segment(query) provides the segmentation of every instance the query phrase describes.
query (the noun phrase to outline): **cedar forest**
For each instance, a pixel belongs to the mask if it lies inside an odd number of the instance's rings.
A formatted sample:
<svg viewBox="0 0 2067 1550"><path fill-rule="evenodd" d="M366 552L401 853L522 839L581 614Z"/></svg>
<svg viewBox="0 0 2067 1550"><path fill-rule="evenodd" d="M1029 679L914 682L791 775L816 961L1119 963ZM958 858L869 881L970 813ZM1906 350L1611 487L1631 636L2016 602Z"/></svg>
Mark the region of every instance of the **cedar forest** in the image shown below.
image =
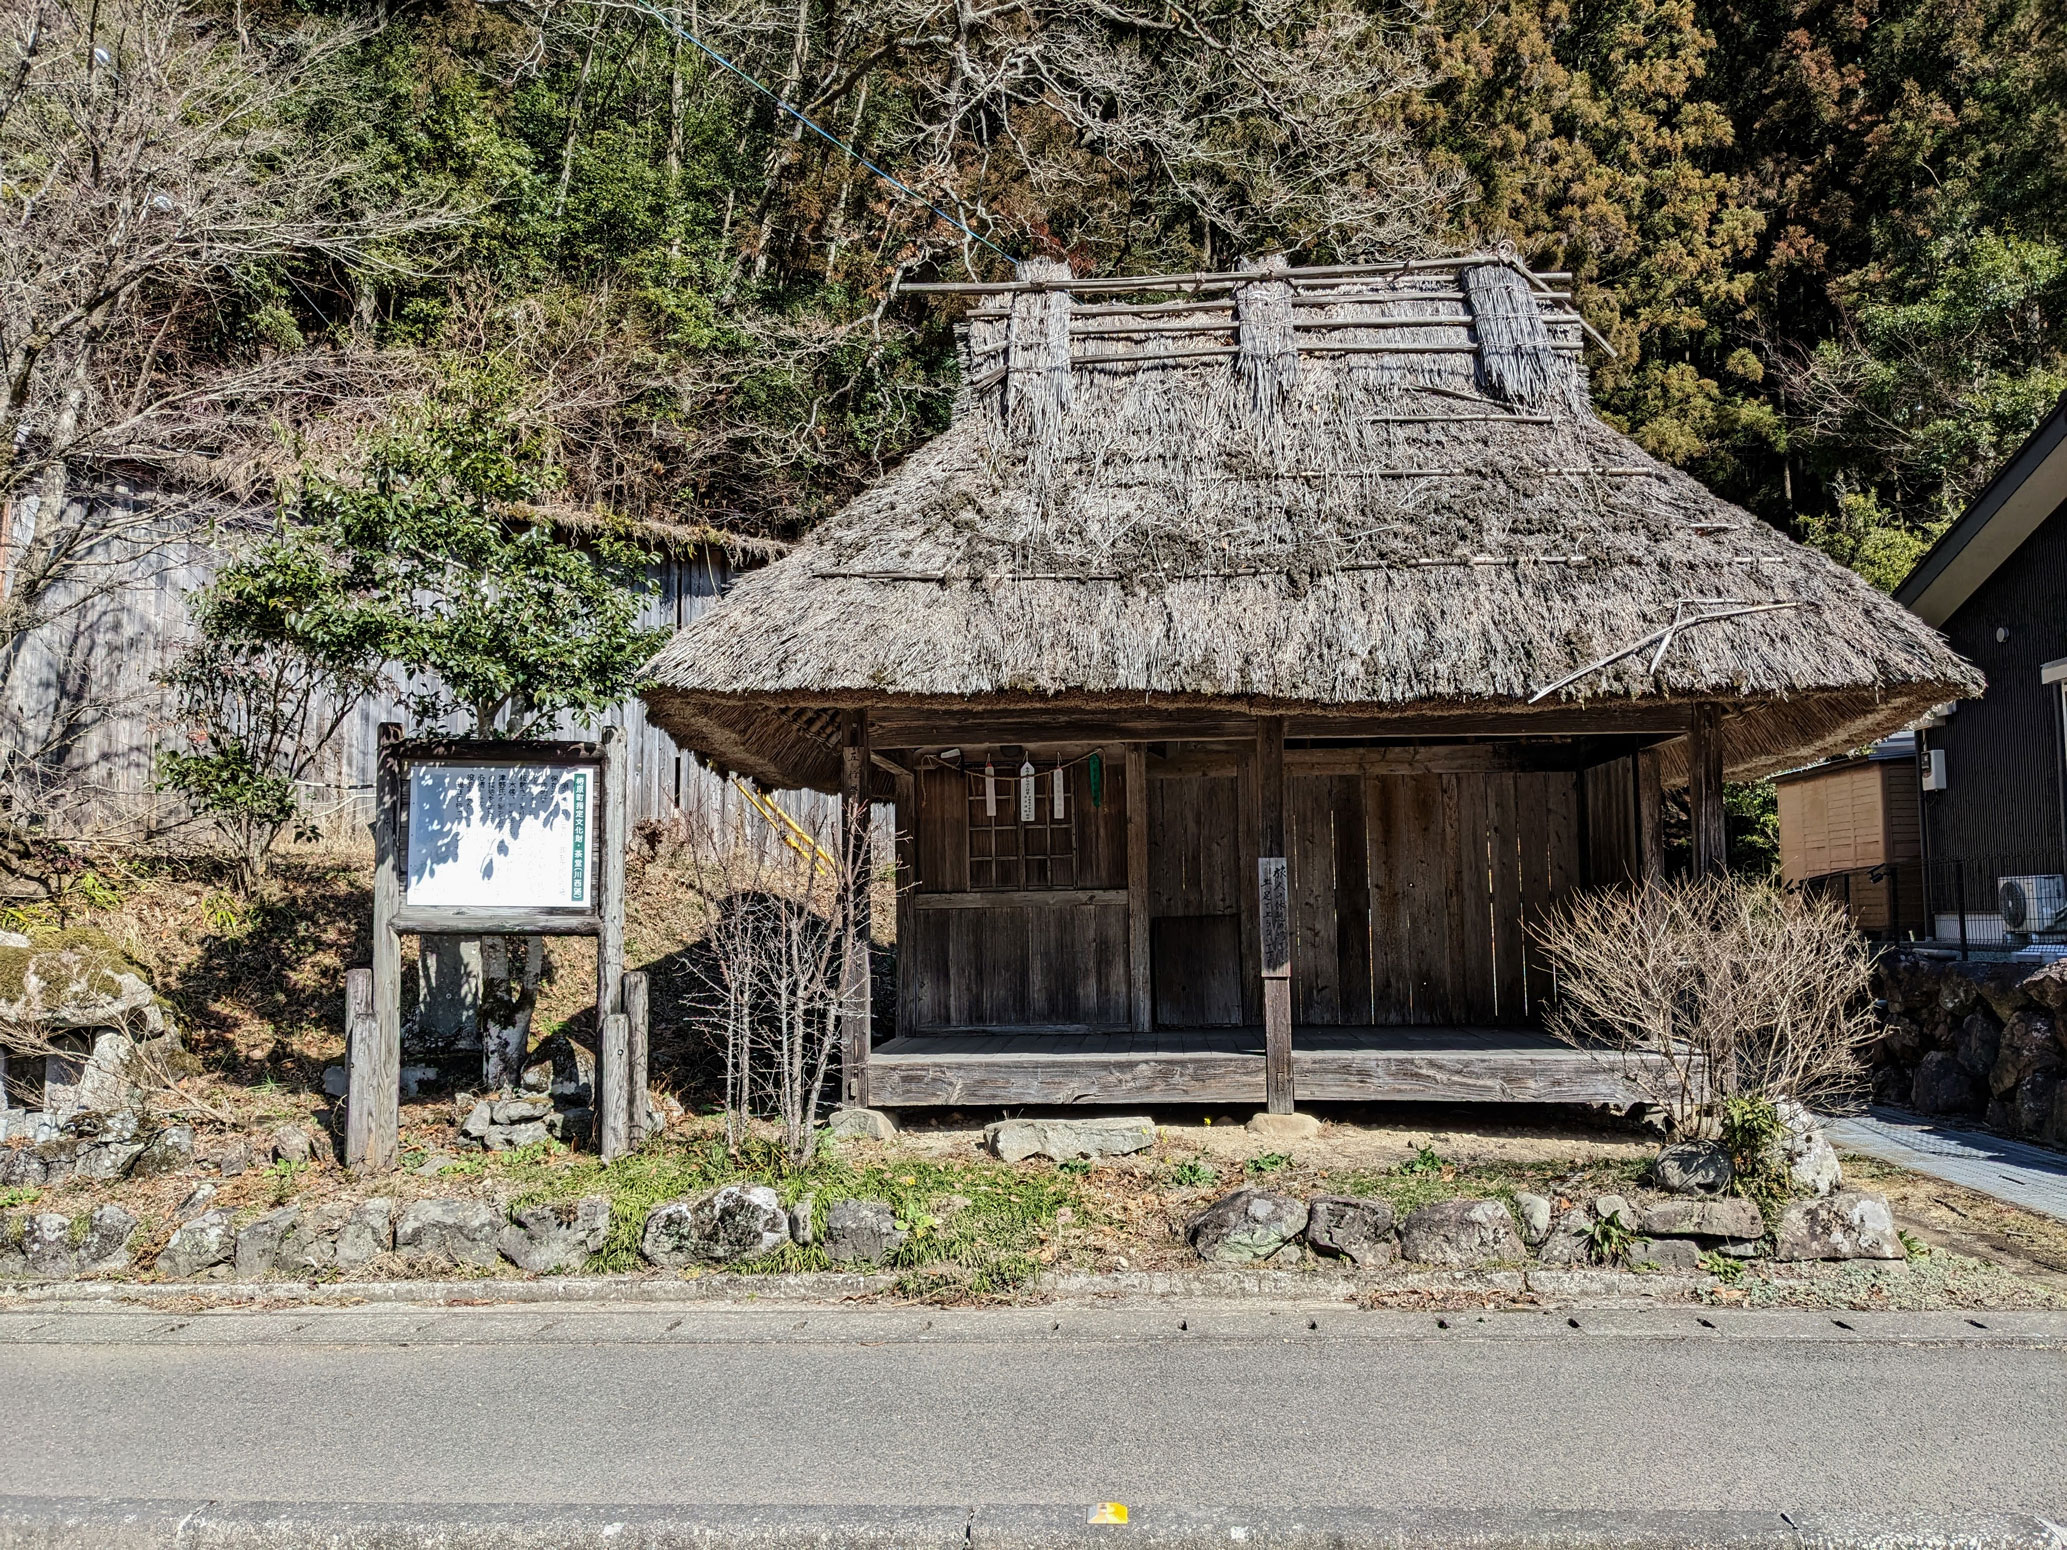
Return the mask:
<svg viewBox="0 0 2067 1550"><path fill-rule="evenodd" d="M528 505L583 517L793 539L946 421L955 380L950 307L893 292L893 279L1005 277L1003 257L1056 256L1104 273L1210 268L1272 248L1315 263L1510 242L1538 269L1573 271L1576 302L1619 354L1588 353L1600 412L1722 494L1889 588L2067 388L2067 28L2047 0L1058 0L383 0L376 11L327 0L9 0L0 118L9 217L0 498L102 479L141 480L215 512L385 459L412 424L494 421ZM717 61L759 79L922 197L906 197ZM18 573L8 608L29 623L34 579Z"/></svg>

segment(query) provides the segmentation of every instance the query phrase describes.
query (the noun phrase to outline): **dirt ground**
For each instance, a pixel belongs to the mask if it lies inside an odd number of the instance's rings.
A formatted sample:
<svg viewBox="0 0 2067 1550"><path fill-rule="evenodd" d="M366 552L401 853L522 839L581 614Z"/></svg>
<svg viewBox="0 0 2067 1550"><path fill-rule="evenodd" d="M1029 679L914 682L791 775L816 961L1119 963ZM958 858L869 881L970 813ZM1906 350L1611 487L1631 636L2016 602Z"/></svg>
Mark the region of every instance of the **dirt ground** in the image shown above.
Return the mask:
<svg viewBox="0 0 2067 1550"><path fill-rule="evenodd" d="M655 980L655 1083L684 1101L690 1117L660 1144L606 1169L593 1156L548 1146L496 1157L457 1149L455 1101L431 1096L402 1108L404 1172L375 1183L350 1181L328 1151L340 1116L322 1090L322 1070L342 1058L342 972L366 960L370 894L356 849L288 853L266 900L237 902L207 859L108 854L64 907L0 910L0 926L90 925L111 935L145 969L174 1012L193 1056L175 1091L156 1095L154 1111L195 1125L201 1166L182 1176L0 1192L0 1209L82 1212L104 1198L118 1201L146 1222L145 1266L198 1184L214 1185L213 1206L251 1215L279 1204L384 1194L401 1202L433 1196L523 1201L610 1192L620 1203L611 1247L590 1268L649 1275L635 1254L635 1221L653 1200L734 1177L760 1177L795 1196L876 1193L934 1228L905 1262L952 1271L914 1289L1023 1295L1041 1270L1096 1272L1194 1269L1182 1227L1204 1203L1246 1183L1297 1193L1381 1194L1401 1208L1450 1195L1533 1192L1576 1202L1608 1190L1637 1194L1657 1139L1598 1111L1411 1106L1330 1109L1318 1138L1284 1143L1248 1133L1245 1111L1158 1111L1159 1141L1151 1153L1094 1164L1001 1164L981 1151L982 1127L995 1113L926 1114L890 1144L852 1143L806 1178L785 1177L766 1156L727 1159L715 1142L708 1063L684 1012L705 905L683 869L651 844L632 856L628 945ZM1888 1194L1901 1226L1931 1251L1900 1266L1750 1272L1729 1297L1856 1305L2014 1305L2021 1299L2067 1302L2067 1225L1864 1158L1848 1158L1852 1181ZM533 1034L588 1038L589 944L556 942ZM259 1163L230 1180L209 1165L240 1138L257 1145L281 1123L304 1124L317 1139L317 1160L307 1168ZM825 1269L808 1251L785 1251L769 1269ZM396 1262L378 1268L402 1276L428 1273Z"/></svg>

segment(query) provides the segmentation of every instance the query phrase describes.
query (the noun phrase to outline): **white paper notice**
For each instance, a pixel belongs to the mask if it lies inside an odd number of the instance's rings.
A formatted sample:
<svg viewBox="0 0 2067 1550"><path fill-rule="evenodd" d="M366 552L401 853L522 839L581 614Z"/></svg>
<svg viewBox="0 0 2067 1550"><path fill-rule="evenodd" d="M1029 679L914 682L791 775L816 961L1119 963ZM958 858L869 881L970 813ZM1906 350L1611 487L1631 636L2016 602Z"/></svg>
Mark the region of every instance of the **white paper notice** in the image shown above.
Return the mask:
<svg viewBox="0 0 2067 1550"><path fill-rule="evenodd" d="M592 908L591 849L598 770L586 765L492 765L421 762L410 766L407 902L413 906L477 906L507 908Z"/></svg>

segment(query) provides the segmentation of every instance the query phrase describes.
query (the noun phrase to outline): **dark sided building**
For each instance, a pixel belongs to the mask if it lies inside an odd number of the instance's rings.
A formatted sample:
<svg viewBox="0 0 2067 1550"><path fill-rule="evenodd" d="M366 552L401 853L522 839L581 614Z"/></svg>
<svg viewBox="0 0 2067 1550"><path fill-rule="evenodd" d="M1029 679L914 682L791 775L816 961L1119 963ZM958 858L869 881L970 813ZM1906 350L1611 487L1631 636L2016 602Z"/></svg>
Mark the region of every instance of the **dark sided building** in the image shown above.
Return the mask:
<svg viewBox="0 0 2067 1550"><path fill-rule="evenodd" d="M2000 930L1998 884L2004 877L2055 877L2067 871L2067 771L2063 771L2063 688L2067 688L2067 396L2063 399L1957 523L1934 545L1895 594L1988 678L1984 697L1962 700L1924 724L1919 762L1923 777L1923 851L1939 938L1959 937L1962 913L1969 937L1990 937Z"/></svg>

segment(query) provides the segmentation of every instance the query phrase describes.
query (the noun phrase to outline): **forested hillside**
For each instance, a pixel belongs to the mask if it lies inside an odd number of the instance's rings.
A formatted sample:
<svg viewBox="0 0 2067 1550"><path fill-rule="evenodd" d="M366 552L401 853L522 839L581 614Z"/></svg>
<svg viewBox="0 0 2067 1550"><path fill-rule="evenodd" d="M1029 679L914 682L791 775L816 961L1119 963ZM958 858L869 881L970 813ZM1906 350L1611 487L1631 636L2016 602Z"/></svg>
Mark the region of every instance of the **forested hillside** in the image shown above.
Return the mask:
<svg viewBox="0 0 2067 1550"><path fill-rule="evenodd" d="M1197 269L1280 245L1313 262L1512 239L1538 267L1576 271L1579 303L1620 354L1590 357L1600 408L1650 448L1888 586L2067 386L2067 37L2051 0L1430 0L1424 9L1340 0L871 0L780 4L429 0L368 10L327 0L8 0L0 105L7 373L0 493L12 497L111 476L248 499L307 464L346 464L380 423L434 398L505 423L560 505L764 536L797 534L944 420L953 377L948 308L890 292L893 277L1005 276L1006 261L805 128L681 35L697 36L1012 257L1063 254L1084 270Z"/></svg>

